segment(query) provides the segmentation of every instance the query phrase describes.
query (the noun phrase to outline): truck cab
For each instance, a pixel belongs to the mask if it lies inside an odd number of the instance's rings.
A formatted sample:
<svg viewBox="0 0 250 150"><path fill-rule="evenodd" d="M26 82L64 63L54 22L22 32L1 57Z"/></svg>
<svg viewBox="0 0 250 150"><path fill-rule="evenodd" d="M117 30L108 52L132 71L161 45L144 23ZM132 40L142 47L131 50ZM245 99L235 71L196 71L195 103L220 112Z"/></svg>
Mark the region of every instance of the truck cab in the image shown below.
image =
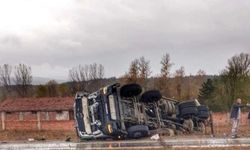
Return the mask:
<svg viewBox="0 0 250 150"><path fill-rule="evenodd" d="M140 118L141 118L140 112L137 101L138 101L138 97L142 91L140 86L136 84L131 84L120 87L120 84L116 83L111 85L106 86L95 92L90 94L86 93L77 93L75 97L74 108L74 112L77 135L83 140L94 139L98 139L113 138L117 139L126 138L137 138L145 136L149 134L148 126L144 125Z"/></svg>

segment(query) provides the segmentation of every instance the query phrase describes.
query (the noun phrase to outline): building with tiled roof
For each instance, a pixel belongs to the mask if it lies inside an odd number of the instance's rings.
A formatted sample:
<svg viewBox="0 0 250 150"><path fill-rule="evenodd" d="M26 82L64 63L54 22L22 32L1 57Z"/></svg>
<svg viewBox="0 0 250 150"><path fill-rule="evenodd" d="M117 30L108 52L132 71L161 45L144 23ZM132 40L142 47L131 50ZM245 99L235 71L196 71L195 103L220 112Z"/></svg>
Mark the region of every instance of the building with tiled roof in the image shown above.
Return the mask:
<svg viewBox="0 0 250 150"><path fill-rule="evenodd" d="M74 97L51 97L49 98L25 98L9 99L5 100L0 103L0 109L1 117L0 128L3 130L60 130L74 130L74 122L73 109Z"/></svg>
<svg viewBox="0 0 250 150"><path fill-rule="evenodd" d="M56 111L69 110L73 110L73 98L71 97L52 97L50 98L28 98L12 99L8 99L0 103L0 112L4 111L7 112L13 112L32 111Z"/></svg>

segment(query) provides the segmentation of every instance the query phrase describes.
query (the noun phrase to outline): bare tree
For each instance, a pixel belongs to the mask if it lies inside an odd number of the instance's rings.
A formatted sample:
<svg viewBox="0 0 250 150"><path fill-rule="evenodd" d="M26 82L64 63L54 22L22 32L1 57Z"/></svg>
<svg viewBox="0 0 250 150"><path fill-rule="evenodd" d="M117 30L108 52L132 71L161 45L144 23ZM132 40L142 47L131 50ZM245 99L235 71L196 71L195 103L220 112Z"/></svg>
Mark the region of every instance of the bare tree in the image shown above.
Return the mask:
<svg viewBox="0 0 250 150"><path fill-rule="evenodd" d="M103 65L99 64L99 65L95 63L91 64L89 66L89 74L90 80L102 79L104 76L104 69Z"/></svg>
<svg viewBox="0 0 250 150"><path fill-rule="evenodd" d="M11 76L12 68L9 64L5 64L1 66L0 67L0 82L3 86L7 92L10 92L11 88L10 90L11 80Z"/></svg>
<svg viewBox="0 0 250 150"><path fill-rule="evenodd" d="M166 55L163 55L161 62L160 62L162 66L161 69L161 77L166 78L168 78L170 74L170 69L172 66L173 65L170 61L170 57L168 53L164 54Z"/></svg>
<svg viewBox="0 0 250 150"><path fill-rule="evenodd" d="M232 58L228 60L228 64L227 69L228 75L230 75L236 78L237 77L244 77L249 75L250 71L250 54L245 53L241 53L241 54L233 56Z"/></svg>
<svg viewBox="0 0 250 150"><path fill-rule="evenodd" d="M91 91L97 90L98 89L104 85L103 80L102 80L104 77L104 69L103 65L99 64L99 65L95 63L91 64L89 66L89 74L90 80L89 84L91 84L90 88L88 89Z"/></svg>
<svg viewBox="0 0 250 150"><path fill-rule="evenodd" d="M28 66L24 64L20 64L15 67L14 80L14 82L16 86L16 89L19 95L20 96L24 97L28 96L29 89L31 88L32 78L31 71L31 67Z"/></svg>
<svg viewBox="0 0 250 150"><path fill-rule="evenodd" d="M229 95L228 99L229 99L228 103L228 107L229 109L231 105L239 92L236 91L240 91L240 87L243 87L238 84L243 84L245 80L249 77L250 73L250 54L244 53L243 53L234 56L228 60L228 65L225 70L221 73L222 79L223 83L224 81L226 92L227 90L227 95Z"/></svg>
<svg viewBox="0 0 250 150"><path fill-rule="evenodd" d="M145 59L144 57L140 57L139 62L139 68L140 72L139 77L142 79L147 79L150 75L151 74L150 67L149 65L150 61Z"/></svg>
<svg viewBox="0 0 250 150"><path fill-rule="evenodd" d="M97 73L98 79L100 79L104 78L104 72L105 74L104 70L104 66L100 64L98 66L98 73L97 71L98 75Z"/></svg>
<svg viewBox="0 0 250 150"><path fill-rule="evenodd" d="M95 62L94 64L90 64L89 67L90 68L89 73L90 79L93 80L97 79L97 65Z"/></svg>
<svg viewBox="0 0 250 150"><path fill-rule="evenodd" d="M48 81L46 85L47 85L48 96L51 97L55 97L59 95L58 92L58 84L55 80L51 80L49 81Z"/></svg>
<svg viewBox="0 0 250 150"><path fill-rule="evenodd" d="M139 71L139 61L140 60L136 59L132 61L130 65L128 73L126 73L125 78L126 78L126 82L129 83L137 83L138 81L140 69Z"/></svg>
<svg viewBox="0 0 250 150"><path fill-rule="evenodd" d="M175 78L176 90L178 98L179 99L183 98L182 97L182 85L183 79L185 75L185 71L183 66L181 66L181 68L177 70L176 70L175 74Z"/></svg>
<svg viewBox="0 0 250 150"><path fill-rule="evenodd" d="M139 62L139 72L140 70L139 79L140 83L142 86L143 87L146 89L147 89L147 83L148 77L149 77L151 73L150 68L150 61L145 59L144 57L140 57Z"/></svg>
<svg viewBox="0 0 250 150"><path fill-rule="evenodd" d="M199 71L195 74L198 76L202 76L201 77L206 75L206 72L205 71L200 69L201 70L197 70Z"/></svg>
<svg viewBox="0 0 250 150"><path fill-rule="evenodd" d="M100 64L92 63L94 64L86 65L78 65L77 67L73 67L73 68L69 70L69 77L74 84L73 91L87 91L87 88L90 81L96 82L96 84L99 84L95 86L100 86L102 83L100 79L103 79L104 75L104 66ZM98 81L98 82L95 81L99 80Z"/></svg>
<svg viewBox="0 0 250 150"><path fill-rule="evenodd" d="M81 65L76 66L78 67L73 67L73 68L69 70L69 76L72 81L77 82L81 82L85 81L89 79L89 71L88 71L89 69L87 65L83 66Z"/></svg>
<svg viewBox="0 0 250 150"><path fill-rule="evenodd" d="M156 82L156 86L161 92L163 94L168 97L170 97L169 86L169 82L168 82L170 74L170 69L173 64L171 63L170 62L170 57L168 53L166 53L162 58L160 63L161 65L161 72L159 77L157 81Z"/></svg>
<svg viewBox="0 0 250 150"><path fill-rule="evenodd" d="M124 78L126 84L127 83L137 83L141 84L144 88L147 88L147 80L151 73L149 63L151 62L143 57L138 58L140 59L134 59L130 64L128 73L127 73L121 78Z"/></svg>
<svg viewBox="0 0 250 150"><path fill-rule="evenodd" d="M185 70L183 66L181 66L180 69L176 70L175 75L177 77L184 77L185 75Z"/></svg>
<svg viewBox="0 0 250 150"><path fill-rule="evenodd" d="M86 81L89 80L89 71L88 71L89 69L87 65L83 66L81 65L76 66L78 67L73 67L73 68L69 70L69 77L73 83L73 89L74 93L76 91L86 91Z"/></svg>

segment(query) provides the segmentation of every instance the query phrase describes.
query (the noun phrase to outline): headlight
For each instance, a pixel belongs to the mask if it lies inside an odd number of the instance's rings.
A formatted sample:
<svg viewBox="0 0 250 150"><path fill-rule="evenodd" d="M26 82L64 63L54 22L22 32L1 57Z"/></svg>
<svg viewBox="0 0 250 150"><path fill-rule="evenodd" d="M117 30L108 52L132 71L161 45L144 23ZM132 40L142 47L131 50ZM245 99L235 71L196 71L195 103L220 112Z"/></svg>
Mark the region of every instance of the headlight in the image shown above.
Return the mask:
<svg viewBox="0 0 250 150"><path fill-rule="evenodd" d="M108 124L107 127L109 133L111 134L113 132L112 125L110 124Z"/></svg>

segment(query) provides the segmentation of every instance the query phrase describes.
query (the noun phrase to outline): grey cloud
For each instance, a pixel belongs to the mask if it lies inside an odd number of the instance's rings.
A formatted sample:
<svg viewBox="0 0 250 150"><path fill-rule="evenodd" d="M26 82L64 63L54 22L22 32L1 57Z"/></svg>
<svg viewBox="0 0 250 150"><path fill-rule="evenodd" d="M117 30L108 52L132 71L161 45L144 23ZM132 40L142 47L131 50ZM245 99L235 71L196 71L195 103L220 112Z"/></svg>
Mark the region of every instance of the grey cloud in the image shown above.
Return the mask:
<svg viewBox="0 0 250 150"><path fill-rule="evenodd" d="M250 2L246 1L220 0L191 0L187 1L179 0L161 0L157 1L147 0L140 0L136 1L132 0L107 0L103 1L91 0L80 1L78 0L61 15L57 14L55 20L59 26L48 28L35 29L26 34L15 36L19 38L8 38L7 32L0 43L15 45L7 48L0 45L1 58L0 63L10 62L11 63L25 62L36 67L35 71L39 73L39 65L48 64L51 68L56 67L62 71L54 72L55 76L64 72L66 78L67 75L66 69L76 65L96 62L104 64L106 71L106 76L118 76L123 74L127 69L130 61L137 57L144 56L151 61L152 70L154 74L158 73L160 69L159 62L162 55L167 52L170 53L172 60L175 64L172 72L182 65L186 68L187 74L191 73L194 74L200 69L204 69L208 74L217 74L226 64L228 58L237 53L241 52L250 52L250 28L249 30L250 22L249 18L250 12ZM42 74L50 76L49 69L43 69L48 72Z"/></svg>

